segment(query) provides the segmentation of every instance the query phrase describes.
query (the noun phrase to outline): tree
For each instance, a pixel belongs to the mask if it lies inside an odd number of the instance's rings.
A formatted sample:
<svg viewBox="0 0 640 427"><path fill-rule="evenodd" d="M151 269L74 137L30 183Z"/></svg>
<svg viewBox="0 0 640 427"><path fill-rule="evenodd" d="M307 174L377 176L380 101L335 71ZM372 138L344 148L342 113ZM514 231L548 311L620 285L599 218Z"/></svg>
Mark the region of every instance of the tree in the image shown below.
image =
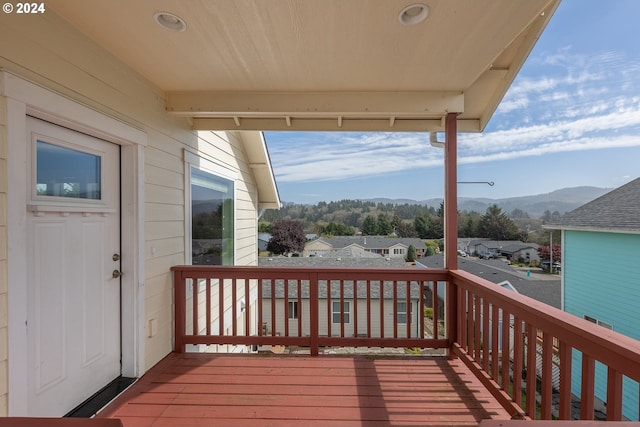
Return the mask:
<svg viewBox="0 0 640 427"><path fill-rule="evenodd" d="M382 213L378 215L377 220L377 231L379 235L385 236L390 235L393 231L393 227L386 214Z"/></svg>
<svg viewBox="0 0 640 427"><path fill-rule="evenodd" d="M538 253L541 260L550 261L550 245L540 245L538 249ZM554 262L560 261L561 257L561 245L557 244L553 244L552 249L552 253Z"/></svg>
<svg viewBox="0 0 640 427"><path fill-rule="evenodd" d="M273 224L272 236L267 245L267 250L275 254L289 254L303 251L305 244L305 237L302 223L295 221L286 219L277 221Z"/></svg>
<svg viewBox="0 0 640 427"><path fill-rule="evenodd" d="M377 235L378 233L378 225L376 220L373 216L369 215L367 215L363 221L362 232L365 235Z"/></svg>
<svg viewBox="0 0 640 427"><path fill-rule="evenodd" d="M503 214L502 210L495 204L488 208L485 215L481 217L478 227L478 231L479 237L486 237L495 240L515 240L518 236L519 230L515 222L504 213Z"/></svg>
<svg viewBox="0 0 640 427"><path fill-rule="evenodd" d="M398 237L407 238L413 238L418 237L418 233L416 232L415 228L412 223L408 222L402 221L396 228L395 230Z"/></svg>
<svg viewBox="0 0 640 427"><path fill-rule="evenodd" d="M404 259L408 262L414 262L416 259L416 249L414 245L411 245L408 247L406 259Z"/></svg>
<svg viewBox="0 0 640 427"><path fill-rule="evenodd" d="M429 231L431 224L430 218L422 214L414 218L414 228L417 233L419 238L424 239L429 238Z"/></svg>

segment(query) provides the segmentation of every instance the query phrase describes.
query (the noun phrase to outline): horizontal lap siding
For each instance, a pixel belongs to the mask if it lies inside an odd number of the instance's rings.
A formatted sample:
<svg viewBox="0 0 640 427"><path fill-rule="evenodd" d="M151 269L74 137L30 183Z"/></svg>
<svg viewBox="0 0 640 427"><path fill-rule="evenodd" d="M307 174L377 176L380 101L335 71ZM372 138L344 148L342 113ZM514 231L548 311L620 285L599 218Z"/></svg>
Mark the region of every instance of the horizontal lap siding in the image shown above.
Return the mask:
<svg viewBox="0 0 640 427"><path fill-rule="evenodd" d="M587 315L612 325L615 331L636 339L640 339L638 307L640 303L640 265L638 251L640 247L640 235L613 233L565 231L564 244L564 298L565 310L581 318ZM624 415L636 419L638 416L638 407L637 403L638 386L629 382L625 386L625 395L632 397L624 400ZM606 391L606 368L597 365L596 374L596 396L605 401ZM580 380L580 356L574 351L573 384L574 392L579 394Z"/></svg>
<svg viewBox="0 0 640 427"><path fill-rule="evenodd" d="M236 248L236 263L253 265L257 264L257 190L238 135L221 132L192 132L186 119L169 116L165 110L164 93L110 54L71 27L51 10L45 14L25 16L20 19L3 14L0 18L0 67L80 102L90 107L145 131L148 137L148 146L144 149L145 235L144 257L145 261L145 328L153 320L158 325L154 335L146 340L146 367L152 366L172 350L171 316L172 306L170 266L185 263L184 174L183 153L185 149L202 156L237 173L236 193L238 198L236 214L236 233L239 238ZM6 352L6 344L0 341L0 416L6 411L6 382L2 357ZM5 268L0 271L0 306L6 298L6 277ZM0 121L0 154L5 154L4 129ZM2 327L0 323L0 340L5 340ZM6 240L2 238L1 244L6 246ZM0 212L0 218L5 218L4 212ZM36 33L29 28L39 28ZM4 190L0 188L0 199Z"/></svg>

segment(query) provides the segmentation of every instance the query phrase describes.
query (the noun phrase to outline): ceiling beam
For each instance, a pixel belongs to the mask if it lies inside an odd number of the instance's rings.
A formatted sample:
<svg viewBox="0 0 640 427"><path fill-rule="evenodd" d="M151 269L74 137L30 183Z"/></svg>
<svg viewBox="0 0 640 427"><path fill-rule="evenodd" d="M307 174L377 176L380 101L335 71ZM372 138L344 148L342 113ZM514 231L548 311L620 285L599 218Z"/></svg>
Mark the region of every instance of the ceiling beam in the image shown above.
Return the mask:
<svg viewBox="0 0 640 427"><path fill-rule="evenodd" d="M417 91L397 92L393 91L327 92L215 92L168 92L167 97L166 108L169 113L181 116L198 117L292 117L302 114L307 117L324 117L355 116L363 118L382 115L388 117L434 118L450 112L460 113L464 112L464 94L456 91Z"/></svg>
<svg viewBox="0 0 640 427"><path fill-rule="evenodd" d="M289 124L282 118L241 118L236 121L234 118L193 118L192 130L211 131L225 131L232 130L255 131L341 131L346 132L350 131L367 132L440 132L444 130L441 119L398 119L390 120L390 118L355 119L345 117L323 118L300 118L290 117ZM475 119L458 119L458 128L459 132L480 132L480 121Z"/></svg>

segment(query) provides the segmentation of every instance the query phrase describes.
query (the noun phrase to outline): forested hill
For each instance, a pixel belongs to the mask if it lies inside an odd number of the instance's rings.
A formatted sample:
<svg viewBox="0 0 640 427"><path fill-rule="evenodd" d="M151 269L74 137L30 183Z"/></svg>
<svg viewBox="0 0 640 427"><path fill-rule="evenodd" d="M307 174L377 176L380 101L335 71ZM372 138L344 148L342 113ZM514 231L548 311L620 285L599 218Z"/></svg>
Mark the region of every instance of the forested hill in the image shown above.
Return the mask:
<svg viewBox="0 0 640 427"><path fill-rule="evenodd" d="M344 200L319 203L315 205L307 205L287 203L279 210L267 210L261 219L261 224L269 224L279 219L289 219L301 221L308 232L317 232L318 225L334 223L348 227L363 228L364 220L369 216L377 219L382 213L391 221L413 222L417 217L438 218L443 213L439 212L443 199L435 199L420 201L401 199L373 199L371 200ZM562 189L545 194L501 199L459 198L459 209L461 216L458 222L464 225L465 221L474 222L487 211L490 206L496 205L508 216L516 220L521 228L537 227L544 221L563 214L580 206L606 193L611 189L593 187L577 187ZM525 224L517 219L527 219Z"/></svg>

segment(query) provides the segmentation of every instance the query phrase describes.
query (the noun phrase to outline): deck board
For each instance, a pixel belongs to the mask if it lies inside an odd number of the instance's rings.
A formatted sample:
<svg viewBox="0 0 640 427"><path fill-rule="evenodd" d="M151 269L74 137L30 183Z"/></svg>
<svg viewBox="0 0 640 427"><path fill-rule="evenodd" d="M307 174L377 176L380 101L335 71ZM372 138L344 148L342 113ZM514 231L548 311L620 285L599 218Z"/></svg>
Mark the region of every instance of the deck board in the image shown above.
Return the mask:
<svg viewBox="0 0 640 427"><path fill-rule="evenodd" d="M282 426L293 425L338 427L344 426L443 425L477 425L483 419L508 420L509 415L460 361L440 358L409 357L325 356L192 354L171 354L152 369L128 390L100 413L99 417L120 418L125 427L150 426Z"/></svg>

